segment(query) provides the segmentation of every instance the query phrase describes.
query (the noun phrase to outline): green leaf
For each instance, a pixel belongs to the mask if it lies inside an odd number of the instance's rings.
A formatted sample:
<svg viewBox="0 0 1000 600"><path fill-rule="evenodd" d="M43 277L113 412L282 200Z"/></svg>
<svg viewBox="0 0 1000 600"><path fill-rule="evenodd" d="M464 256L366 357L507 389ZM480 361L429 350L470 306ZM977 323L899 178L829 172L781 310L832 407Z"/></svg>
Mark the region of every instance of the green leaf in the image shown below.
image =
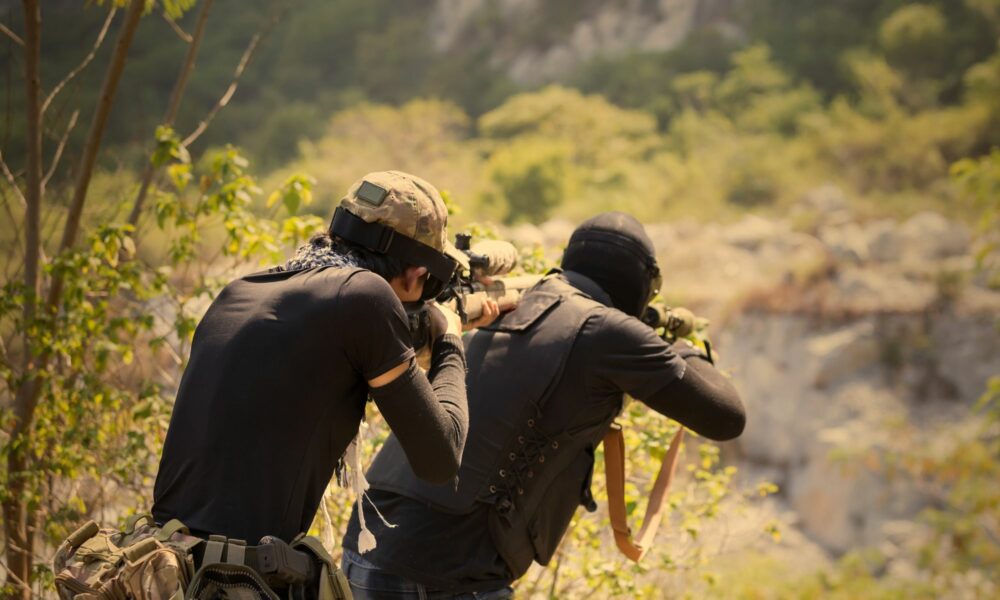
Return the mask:
<svg viewBox="0 0 1000 600"><path fill-rule="evenodd" d="M172 164L167 169L167 173L174 187L179 191L184 191L189 183L192 179L192 172L190 164Z"/></svg>

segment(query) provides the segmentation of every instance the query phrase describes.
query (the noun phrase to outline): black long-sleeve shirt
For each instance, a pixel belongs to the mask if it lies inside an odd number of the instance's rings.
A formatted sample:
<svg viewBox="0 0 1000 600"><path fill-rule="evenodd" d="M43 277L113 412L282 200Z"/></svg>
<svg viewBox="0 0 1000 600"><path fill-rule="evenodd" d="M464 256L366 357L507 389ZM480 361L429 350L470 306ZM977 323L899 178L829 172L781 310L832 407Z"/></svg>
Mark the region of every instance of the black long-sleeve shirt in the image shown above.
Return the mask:
<svg viewBox="0 0 1000 600"><path fill-rule="evenodd" d="M565 369L546 406L546 419L571 429L580 424L604 422L621 410L622 393L627 393L663 415L673 418L705 437L717 440L733 439L742 432L745 421L744 407L733 385L705 359L696 355L683 358L682 346L671 347L645 325L617 310L606 310L586 321L568 358ZM455 592L491 590L509 584L513 577L489 536L487 521L489 506L485 505L464 516L436 511L422 502L375 488L368 494L394 528L385 527L380 519L367 519L379 545L363 557L389 572L437 589ZM358 522L356 505L342 545L357 552ZM480 368L471 363L469 369Z"/></svg>
<svg viewBox="0 0 1000 600"><path fill-rule="evenodd" d="M371 390L371 396L399 441L415 474L422 479L435 483L443 483L453 478L458 471L468 429L468 409L466 401L464 349L460 337L448 334L441 337L433 345L430 370L426 377L413 360L410 364L409 369L388 385Z"/></svg>
<svg viewBox="0 0 1000 600"><path fill-rule="evenodd" d="M432 384L414 365L408 323L402 304L384 279L371 272L327 267L253 274L230 283L212 304L196 330L191 355L178 392L154 490L153 516L161 523L177 517L193 530L255 542L267 534L289 540L308 528L341 456L357 431L370 390L387 422L400 438L418 475L433 481L449 480L457 472L468 424L463 350L457 336L444 336L434 345L435 367L431 373ZM371 390L366 382L409 360L411 369L386 386Z"/></svg>

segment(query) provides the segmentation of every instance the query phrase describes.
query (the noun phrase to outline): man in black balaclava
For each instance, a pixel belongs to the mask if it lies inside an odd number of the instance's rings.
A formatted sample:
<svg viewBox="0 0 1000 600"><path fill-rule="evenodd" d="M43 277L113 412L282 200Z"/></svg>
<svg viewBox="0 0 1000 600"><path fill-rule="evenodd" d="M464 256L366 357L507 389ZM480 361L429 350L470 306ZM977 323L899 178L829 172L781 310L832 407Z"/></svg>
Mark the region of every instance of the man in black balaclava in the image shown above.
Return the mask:
<svg viewBox="0 0 1000 600"><path fill-rule="evenodd" d="M356 598L510 598L512 582L523 575L533 561L547 565L579 505L595 510L589 487L595 449L623 407L625 393L702 435L721 441L741 434L746 417L737 392L701 352L685 343L668 344L638 318L662 282L652 243L639 222L629 215L613 212L592 217L575 231L563 256L562 270L547 277L525 294L517 308L465 340L470 429L457 480L447 486L422 483L407 464L402 446L390 436L369 470L370 498L394 529L384 525L369 505L365 507L380 543L373 552L358 553L359 522L356 504L344 541L344 567Z"/></svg>
<svg viewBox="0 0 1000 600"><path fill-rule="evenodd" d="M620 212L607 212L592 218L577 228L572 235L562 260L562 269L585 275L611 296L614 307L633 317L640 317L652 297L657 292L661 282L653 245L640 222L630 215Z"/></svg>

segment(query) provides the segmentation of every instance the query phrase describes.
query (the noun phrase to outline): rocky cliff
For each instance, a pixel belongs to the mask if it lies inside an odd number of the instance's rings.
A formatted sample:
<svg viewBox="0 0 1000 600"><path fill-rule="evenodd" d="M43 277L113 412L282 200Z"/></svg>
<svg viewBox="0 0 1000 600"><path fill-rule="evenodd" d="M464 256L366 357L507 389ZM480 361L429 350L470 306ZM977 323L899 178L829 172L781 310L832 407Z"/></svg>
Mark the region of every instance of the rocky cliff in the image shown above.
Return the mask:
<svg viewBox="0 0 1000 600"><path fill-rule="evenodd" d="M439 52L447 52L461 48L484 48L489 52L493 66L501 68L517 83L531 85L561 80L586 61L597 56L614 56L629 52L670 50L680 44L691 31L708 26L716 27L732 35L739 34L730 18L740 0L619 0L611 3L594 0L438 0L433 10L430 36Z"/></svg>

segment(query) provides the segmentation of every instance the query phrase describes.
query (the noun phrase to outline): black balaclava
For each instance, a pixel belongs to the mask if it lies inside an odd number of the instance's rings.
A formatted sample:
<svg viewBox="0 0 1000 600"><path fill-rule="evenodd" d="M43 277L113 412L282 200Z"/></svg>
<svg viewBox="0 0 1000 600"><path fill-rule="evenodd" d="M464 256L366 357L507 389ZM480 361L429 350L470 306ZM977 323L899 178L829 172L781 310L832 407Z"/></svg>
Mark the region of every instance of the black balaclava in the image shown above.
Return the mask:
<svg viewBox="0 0 1000 600"><path fill-rule="evenodd" d="M562 268L567 271L574 271L591 279L610 295L615 308L636 317L642 314L650 298L653 279L659 274L653 245L640 222L630 215L620 212L607 212L596 216L581 224L572 234L562 260Z"/></svg>

